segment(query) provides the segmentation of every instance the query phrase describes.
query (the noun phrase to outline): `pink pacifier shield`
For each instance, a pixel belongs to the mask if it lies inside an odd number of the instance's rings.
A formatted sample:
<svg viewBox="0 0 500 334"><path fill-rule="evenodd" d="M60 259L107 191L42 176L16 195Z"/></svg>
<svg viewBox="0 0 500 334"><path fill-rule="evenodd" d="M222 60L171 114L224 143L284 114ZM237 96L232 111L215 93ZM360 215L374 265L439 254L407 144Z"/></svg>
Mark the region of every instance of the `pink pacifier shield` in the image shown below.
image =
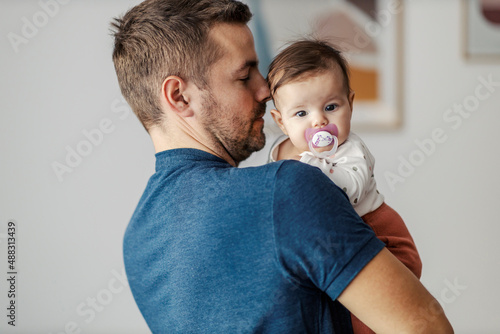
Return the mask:
<svg viewBox="0 0 500 334"><path fill-rule="evenodd" d="M318 129L310 128L305 131L305 137L307 141L310 150L315 156L319 158L323 158L332 157L335 153L338 147L338 127L334 124L329 124L324 127ZM320 148L329 146L333 145L330 150L321 152L317 152L314 148Z"/></svg>
<svg viewBox="0 0 500 334"><path fill-rule="evenodd" d="M316 148L330 146L334 141L334 136L337 137L338 135L338 127L334 124L329 124L324 127L319 129L315 128L310 128L306 129L305 134L306 140L312 144L312 146Z"/></svg>

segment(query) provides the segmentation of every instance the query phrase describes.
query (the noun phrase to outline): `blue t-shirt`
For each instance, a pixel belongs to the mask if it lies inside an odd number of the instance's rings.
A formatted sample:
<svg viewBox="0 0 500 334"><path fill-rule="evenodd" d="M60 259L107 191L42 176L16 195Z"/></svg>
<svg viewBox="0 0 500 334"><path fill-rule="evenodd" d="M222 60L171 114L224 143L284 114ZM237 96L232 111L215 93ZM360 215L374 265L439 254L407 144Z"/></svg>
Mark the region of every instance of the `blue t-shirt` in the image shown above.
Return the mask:
<svg viewBox="0 0 500 334"><path fill-rule="evenodd" d="M354 277L384 246L353 210L345 194L317 168L295 161L282 161L258 167L235 168L222 159L205 152L193 149L178 149L156 153L156 172L150 179L126 231L124 239L124 258L127 275L134 298L150 329L156 333L351 333L349 313L335 300Z"/></svg>

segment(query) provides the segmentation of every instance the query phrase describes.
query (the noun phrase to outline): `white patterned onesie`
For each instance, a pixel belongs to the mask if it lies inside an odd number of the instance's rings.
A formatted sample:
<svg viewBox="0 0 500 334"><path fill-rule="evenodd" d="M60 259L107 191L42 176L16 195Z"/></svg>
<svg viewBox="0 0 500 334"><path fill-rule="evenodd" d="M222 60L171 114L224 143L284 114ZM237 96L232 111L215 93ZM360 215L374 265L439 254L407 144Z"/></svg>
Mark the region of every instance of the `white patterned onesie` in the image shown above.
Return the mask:
<svg viewBox="0 0 500 334"><path fill-rule="evenodd" d="M314 156L310 151L302 152L300 161L319 168L338 186L345 191L348 196L350 201L358 215L362 216L377 209L384 201L383 195L379 193L377 189L373 171L375 162L374 158L362 140L355 134L351 132L349 136L343 144L339 146L333 158L320 159ZM289 137L281 136L272 147L269 160L272 162L277 159L279 145Z"/></svg>

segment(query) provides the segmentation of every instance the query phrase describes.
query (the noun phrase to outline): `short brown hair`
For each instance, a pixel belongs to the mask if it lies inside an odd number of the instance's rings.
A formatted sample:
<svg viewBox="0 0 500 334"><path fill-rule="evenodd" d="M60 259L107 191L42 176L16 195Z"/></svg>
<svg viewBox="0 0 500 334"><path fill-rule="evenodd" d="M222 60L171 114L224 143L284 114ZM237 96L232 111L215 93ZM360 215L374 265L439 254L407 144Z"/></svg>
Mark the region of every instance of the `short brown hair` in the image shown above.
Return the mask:
<svg viewBox="0 0 500 334"><path fill-rule="evenodd" d="M207 88L207 73L211 65L223 55L219 46L208 38L209 29L216 23L248 23L252 15L247 5L235 0L146 0L128 11L123 17L114 19L112 23L114 42L113 60L119 84L123 95L147 131L153 126L161 124L163 116L159 101L162 83L169 75L176 75L187 81L191 80L200 88Z"/></svg>
<svg viewBox="0 0 500 334"><path fill-rule="evenodd" d="M285 84L301 78L306 75L318 73L327 70L335 68L336 64L340 67L343 77L343 84L347 94L351 92L348 63L339 50L324 41L318 40L299 40L289 45L276 56L270 65L267 80L269 84L270 91L273 98L278 88Z"/></svg>

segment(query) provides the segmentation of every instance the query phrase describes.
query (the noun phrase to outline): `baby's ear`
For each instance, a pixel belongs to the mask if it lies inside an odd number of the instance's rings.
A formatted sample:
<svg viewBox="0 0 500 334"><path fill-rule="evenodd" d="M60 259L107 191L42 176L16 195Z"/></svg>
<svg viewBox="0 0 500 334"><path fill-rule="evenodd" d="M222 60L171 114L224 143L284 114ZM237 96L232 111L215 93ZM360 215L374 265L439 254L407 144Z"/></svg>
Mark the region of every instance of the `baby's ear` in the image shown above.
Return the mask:
<svg viewBox="0 0 500 334"><path fill-rule="evenodd" d="M283 119L281 114L278 110L274 109L273 108L270 112L275 122L279 127L285 135L289 135L288 134L283 124Z"/></svg>
<svg viewBox="0 0 500 334"><path fill-rule="evenodd" d="M351 113L353 109L353 104L355 96L355 91L351 90L348 97L349 101L350 109L351 107Z"/></svg>

